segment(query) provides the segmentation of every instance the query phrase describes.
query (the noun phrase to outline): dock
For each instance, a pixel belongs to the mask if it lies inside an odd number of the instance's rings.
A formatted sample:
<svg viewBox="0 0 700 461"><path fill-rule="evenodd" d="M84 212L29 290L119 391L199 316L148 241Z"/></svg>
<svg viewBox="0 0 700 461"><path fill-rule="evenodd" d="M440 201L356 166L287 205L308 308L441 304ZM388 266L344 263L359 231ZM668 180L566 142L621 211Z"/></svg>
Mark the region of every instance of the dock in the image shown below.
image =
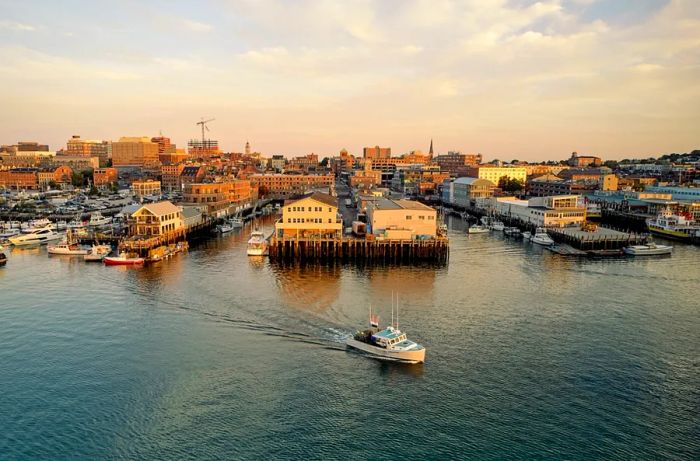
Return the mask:
<svg viewBox="0 0 700 461"><path fill-rule="evenodd" d="M277 238L273 236L270 242L269 254L271 261L286 262L338 262L408 264L427 262L439 264L446 264L449 257L449 239L442 237L423 240L384 240L349 237L341 238Z"/></svg>
<svg viewBox="0 0 700 461"><path fill-rule="evenodd" d="M628 233L602 227L598 227L595 231L585 231L578 228L548 228L547 231L555 242L562 243L591 255L606 256L614 256L622 254L622 249L627 246L645 244L649 237L645 234Z"/></svg>

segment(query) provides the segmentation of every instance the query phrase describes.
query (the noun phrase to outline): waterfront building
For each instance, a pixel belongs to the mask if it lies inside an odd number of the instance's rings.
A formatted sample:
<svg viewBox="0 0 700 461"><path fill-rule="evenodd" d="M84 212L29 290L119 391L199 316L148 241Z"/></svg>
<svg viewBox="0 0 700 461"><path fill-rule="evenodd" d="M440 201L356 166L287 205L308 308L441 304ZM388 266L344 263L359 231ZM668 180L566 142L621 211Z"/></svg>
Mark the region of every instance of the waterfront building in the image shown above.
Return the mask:
<svg viewBox="0 0 700 461"><path fill-rule="evenodd" d="M39 187L44 188L48 187L52 183L63 185L71 183L73 171L69 166L59 166L57 167L37 171L37 180Z"/></svg>
<svg viewBox="0 0 700 461"><path fill-rule="evenodd" d="M118 182L118 171L116 168L110 167L108 168L98 168L94 170L93 175L93 182L95 186L99 189L109 186Z"/></svg>
<svg viewBox="0 0 700 461"><path fill-rule="evenodd" d="M602 159L598 157L592 156L581 156L576 152L572 152L570 159L567 162L570 166L575 167L597 167L602 165Z"/></svg>
<svg viewBox="0 0 700 461"><path fill-rule="evenodd" d="M119 168L141 168L158 164L159 160L158 153L158 144L151 141L151 138L145 137L121 137L118 142L112 142L112 156L113 166Z"/></svg>
<svg viewBox="0 0 700 461"><path fill-rule="evenodd" d="M111 145L110 141L82 139L79 135L74 135L66 142L66 155L74 157L99 157L99 166L105 166L108 162L111 149Z"/></svg>
<svg viewBox="0 0 700 461"><path fill-rule="evenodd" d="M183 231L184 225L180 208L168 201L163 201L144 205L131 214L129 224L130 236L142 236L147 237L162 236Z"/></svg>
<svg viewBox="0 0 700 461"><path fill-rule="evenodd" d="M435 238L437 234L437 210L419 202L404 199L398 200L392 200L385 198L377 198L376 200L368 201L366 207L368 232L380 237L391 239L405 240L417 238Z"/></svg>
<svg viewBox="0 0 700 461"><path fill-rule="evenodd" d="M26 189L38 189L39 184L38 181L38 168L13 168L11 169L0 170L0 187L2 188L19 190Z"/></svg>
<svg viewBox="0 0 700 461"><path fill-rule="evenodd" d="M498 214L519 220L524 223L528 223L540 227L562 227L580 224L585 220L586 208L580 195L563 195L561 196L537 197L526 200L519 200L512 197L493 197L490 201L491 208Z"/></svg>
<svg viewBox="0 0 700 461"><path fill-rule="evenodd" d="M373 160L391 158L391 148L387 147L383 148L378 146L372 147L363 147L363 158Z"/></svg>
<svg viewBox="0 0 700 461"><path fill-rule="evenodd" d="M300 199L286 202L282 209L282 218L275 223L275 236L280 237L315 237L338 238L342 236L343 221L338 215L338 207L337 198L330 195L318 192L314 192Z"/></svg>
<svg viewBox="0 0 700 461"><path fill-rule="evenodd" d="M501 178L506 177L520 181L525 184L527 177L527 171L525 167L515 166L477 165L479 166L471 166L466 168L466 176L489 180L496 185L498 185Z"/></svg>
<svg viewBox="0 0 700 461"><path fill-rule="evenodd" d="M434 158L434 162L440 167L440 171L448 173L452 176L456 176L468 166L472 166L480 164L482 162L482 158L481 154L462 154L461 152L449 151L448 153L439 155Z"/></svg>
<svg viewBox="0 0 700 461"><path fill-rule="evenodd" d="M142 180L134 181L131 186L132 192L137 199L140 200L147 196L160 196L161 192L161 182L156 180L149 179L147 180Z"/></svg>
<svg viewBox="0 0 700 461"><path fill-rule="evenodd" d="M206 213L212 216L216 216L225 214L225 210L232 206L237 208L247 205L251 205L257 199L258 191L256 186L249 180L236 179L223 182L207 183L193 183L184 185L183 196L184 203L191 205L197 205L206 207Z"/></svg>
<svg viewBox="0 0 700 461"><path fill-rule="evenodd" d="M450 183L451 190L450 194L453 204L463 207L470 207L475 205L476 201L487 198L492 197L496 188L495 184L489 180L469 177L462 177L456 179Z"/></svg>
<svg viewBox="0 0 700 461"><path fill-rule="evenodd" d="M653 186L645 188L645 192L667 194L671 194L672 199L679 201L700 202L700 188L696 187L665 186L664 186Z"/></svg>
<svg viewBox="0 0 700 461"><path fill-rule="evenodd" d="M261 197L281 198L288 198L302 195L315 189L328 189L329 191L333 189L335 178L332 174L326 175L280 174L254 174L249 176L250 180L259 188L259 193Z"/></svg>

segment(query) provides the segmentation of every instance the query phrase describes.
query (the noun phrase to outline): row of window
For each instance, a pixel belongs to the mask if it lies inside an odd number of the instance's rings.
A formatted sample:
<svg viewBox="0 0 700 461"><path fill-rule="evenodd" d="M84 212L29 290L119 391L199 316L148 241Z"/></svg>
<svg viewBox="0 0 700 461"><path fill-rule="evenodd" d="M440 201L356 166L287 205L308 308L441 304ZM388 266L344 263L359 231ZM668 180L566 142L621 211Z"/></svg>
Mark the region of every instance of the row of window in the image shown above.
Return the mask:
<svg viewBox="0 0 700 461"><path fill-rule="evenodd" d="M317 223L319 224L323 222L323 218L288 218L287 222L290 223ZM333 220L329 218L327 223L331 224Z"/></svg>
<svg viewBox="0 0 700 461"><path fill-rule="evenodd" d="M289 212L298 212L296 211L303 212L307 211L312 212L322 212L324 208L318 206L314 207L302 207L304 206L299 207L295 206L296 207L288 207L287 210ZM332 212L332 207L328 207L328 212ZM308 208L308 210L305 209Z"/></svg>
<svg viewBox="0 0 700 461"><path fill-rule="evenodd" d="M434 216L430 215L426 217L425 215L418 215L418 219L421 220L426 220L427 217L427 220L434 220L435 218ZM408 220L412 220L413 215L406 215L405 219Z"/></svg>

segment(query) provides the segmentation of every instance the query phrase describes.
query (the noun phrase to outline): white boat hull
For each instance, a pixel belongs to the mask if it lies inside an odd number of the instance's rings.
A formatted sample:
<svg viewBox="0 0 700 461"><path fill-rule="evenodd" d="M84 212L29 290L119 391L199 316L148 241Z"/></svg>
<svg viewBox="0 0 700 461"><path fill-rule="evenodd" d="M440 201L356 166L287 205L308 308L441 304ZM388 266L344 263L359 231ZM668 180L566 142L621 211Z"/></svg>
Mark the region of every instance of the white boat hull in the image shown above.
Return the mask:
<svg viewBox="0 0 700 461"><path fill-rule="evenodd" d="M650 256L672 254L673 246L665 246L647 247L636 246L630 247L626 247L622 249L625 254L636 256Z"/></svg>
<svg viewBox="0 0 700 461"><path fill-rule="evenodd" d="M266 247L262 248L248 248L247 251L247 255L250 256L264 256L268 255L268 249L269 248Z"/></svg>
<svg viewBox="0 0 700 461"><path fill-rule="evenodd" d="M358 341L351 337L346 342L347 346L356 349L360 350L376 357L411 363L423 363L425 360L425 348L414 350L403 351L391 350L378 347L359 341Z"/></svg>
<svg viewBox="0 0 700 461"><path fill-rule="evenodd" d="M60 255L87 255L90 251L86 249L73 249L57 246L49 246L47 250L49 254Z"/></svg>
<svg viewBox="0 0 700 461"><path fill-rule="evenodd" d="M554 244L555 243L550 237L550 239L546 239L535 236L536 237L532 237L531 241L536 244L538 244L544 246L550 246Z"/></svg>

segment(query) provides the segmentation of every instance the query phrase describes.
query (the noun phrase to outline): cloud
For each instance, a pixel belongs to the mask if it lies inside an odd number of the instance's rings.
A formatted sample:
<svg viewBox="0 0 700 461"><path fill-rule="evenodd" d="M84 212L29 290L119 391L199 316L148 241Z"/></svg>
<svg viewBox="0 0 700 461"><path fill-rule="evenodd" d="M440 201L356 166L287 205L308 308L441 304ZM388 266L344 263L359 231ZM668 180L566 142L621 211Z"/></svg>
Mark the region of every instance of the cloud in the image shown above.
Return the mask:
<svg viewBox="0 0 700 461"><path fill-rule="evenodd" d="M205 33L213 30L213 26L209 24L204 23L187 19L182 19L182 26L189 30L193 32Z"/></svg>
<svg viewBox="0 0 700 461"><path fill-rule="evenodd" d="M0 29L4 29L14 31L32 32L38 30L35 26L28 24L10 21L4 20L0 20Z"/></svg>

